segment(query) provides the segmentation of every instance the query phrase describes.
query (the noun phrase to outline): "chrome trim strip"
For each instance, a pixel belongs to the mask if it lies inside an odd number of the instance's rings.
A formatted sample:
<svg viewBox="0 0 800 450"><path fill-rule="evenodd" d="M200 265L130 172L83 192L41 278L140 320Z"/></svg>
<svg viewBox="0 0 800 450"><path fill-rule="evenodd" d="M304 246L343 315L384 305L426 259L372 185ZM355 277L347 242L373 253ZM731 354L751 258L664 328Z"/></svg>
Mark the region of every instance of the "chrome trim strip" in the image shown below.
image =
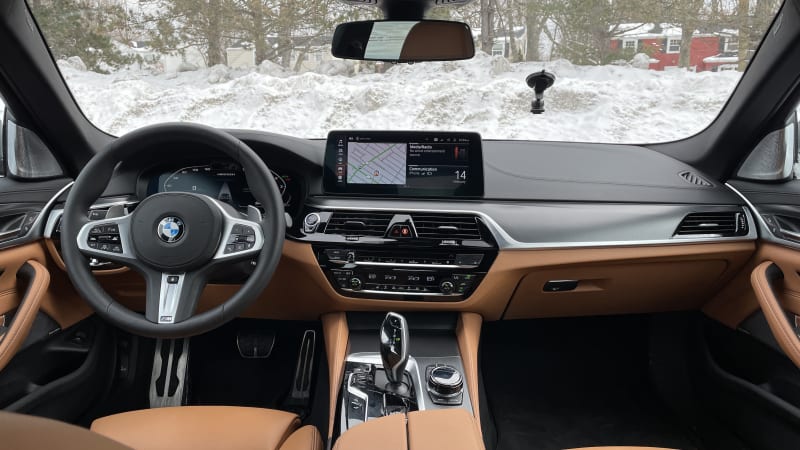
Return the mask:
<svg viewBox="0 0 800 450"><path fill-rule="evenodd" d="M745 202L748 208L752 211L752 215L755 215L757 221L761 226L761 227L769 236L776 237L772 233L769 227L766 223L758 210L750 200L734 187L730 184L726 182L725 185L727 187Z"/></svg>
<svg viewBox="0 0 800 450"><path fill-rule="evenodd" d="M752 211L757 218L762 230L762 234L761 238L767 241L783 246L798 250L800 250L800 242L791 241L775 235L767 224L754 204L745 196L734 187L726 182L726 186L743 200Z"/></svg>
<svg viewBox="0 0 800 450"><path fill-rule="evenodd" d="M367 266L388 267L410 268L425 269L474 269L480 266L478 265L459 265L451 264L447 265L443 264L422 264L400 263L363 262L356 261L354 262L349 262L342 260L329 260L330 262L343 265Z"/></svg>
<svg viewBox="0 0 800 450"><path fill-rule="evenodd" d="M461 297L465 294L445 294L433 292L416 292L398 291L368 290L356 290L344 288L340 288L342 291L350 293L358 293L378 295L395 295L406 296L404 295L413 296L438 297Z"/></svg>
<svg viewBox="0 0 800 450"><path fill-rule="evenodd" d="M519 242L511 236L492 218L485 213L473 210L452 209L434 209L367 207L336 206L322 205L311 203L306 204L310 207L317 208L323 211L368 211L406 213L437 213L470 214L478 216L490 231L501 250L548 249L606 247L657 245L673 245L703 243L711 243L754 240L758 238L755 229L751 227L746 236L721 237L671 237L663 239L615 241L573 242ZM750 221L752 224L752 216L747 209L742 208ZM736 206L741 208L739 205L713 205L717 206Z"/></svg>

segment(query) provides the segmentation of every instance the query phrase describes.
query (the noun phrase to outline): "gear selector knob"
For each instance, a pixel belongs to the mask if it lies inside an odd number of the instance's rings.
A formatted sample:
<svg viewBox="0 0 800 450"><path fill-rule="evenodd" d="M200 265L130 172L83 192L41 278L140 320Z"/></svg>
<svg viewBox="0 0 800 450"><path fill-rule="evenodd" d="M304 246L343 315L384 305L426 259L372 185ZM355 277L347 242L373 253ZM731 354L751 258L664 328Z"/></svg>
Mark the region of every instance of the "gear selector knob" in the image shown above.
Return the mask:
<svg viewBox="0 0 800 450"><path fill-rule="evenodd" d="M406 320L402 315L392 312L388 312L380 328L380 352L384 370L389 383L386 388L400 394L405 394L408 388L403 382L405 370L408 360L409 332Z"/></svg>

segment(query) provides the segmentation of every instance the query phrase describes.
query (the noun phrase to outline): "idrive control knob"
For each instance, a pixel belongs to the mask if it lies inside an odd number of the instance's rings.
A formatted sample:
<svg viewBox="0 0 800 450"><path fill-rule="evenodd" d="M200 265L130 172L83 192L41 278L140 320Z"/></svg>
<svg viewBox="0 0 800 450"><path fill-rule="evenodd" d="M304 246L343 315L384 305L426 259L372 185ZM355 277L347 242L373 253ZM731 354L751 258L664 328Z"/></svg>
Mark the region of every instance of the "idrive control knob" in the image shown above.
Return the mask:
<svg viewBox="0 0 800 450"><path fill-rule="evenodd" d="M441 365L430 369L427 382L427 388L436 404L449 403L459 397L456 401L460 402L460 397L463 391L463 378L460 372L454 367L445 365ZM437 402L439 400L443 402Z"/></svg>
<svg viewBox="0 0 800 450"><path fill-rule="evenodd" d="M354 277L350 279L350 285L351 289L355 290L359 290L363 287L363 283L360 278L356 277Z"/></svg>

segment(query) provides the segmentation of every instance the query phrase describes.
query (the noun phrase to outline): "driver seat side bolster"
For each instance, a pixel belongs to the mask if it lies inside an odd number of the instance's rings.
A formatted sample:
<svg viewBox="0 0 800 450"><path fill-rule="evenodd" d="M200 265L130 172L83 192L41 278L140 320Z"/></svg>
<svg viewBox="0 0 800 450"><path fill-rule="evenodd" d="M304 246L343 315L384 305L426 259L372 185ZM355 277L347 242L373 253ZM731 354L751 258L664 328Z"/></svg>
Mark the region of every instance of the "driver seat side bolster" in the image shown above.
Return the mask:
<svg viewBox="0 0 800 450"><path fill-rule="evenodd" d="M300 421L297 415L282 411L258 408L217 406L182 406L133 411L100 418L92 423L91 430L132 448L152 450L169 449L174 450L189 449L196 450L225 448L230 449L298 450L318 450L322 448L321 438L315 427L309 426L298 429Z"/></svg>

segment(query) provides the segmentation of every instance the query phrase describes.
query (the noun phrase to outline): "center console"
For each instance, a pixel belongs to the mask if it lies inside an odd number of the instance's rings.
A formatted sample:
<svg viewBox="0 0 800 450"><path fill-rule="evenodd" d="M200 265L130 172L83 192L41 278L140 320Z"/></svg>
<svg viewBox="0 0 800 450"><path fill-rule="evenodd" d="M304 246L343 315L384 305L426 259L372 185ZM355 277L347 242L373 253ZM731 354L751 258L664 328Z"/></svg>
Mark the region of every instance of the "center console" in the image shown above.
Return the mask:
<svg viewBox="0 0 800 450"><path fill-rule="evenodd" d="M403 315L391 312L383 316L366 313L349 315L351 353L346 357L339 414L339 429L341 434L361 424L393 414L407 414L416 411L463 409L472 414L472 405L465 381L465 373L455 337L451 332L455 324L453 315L409 315L412 327Z"/></svg>

